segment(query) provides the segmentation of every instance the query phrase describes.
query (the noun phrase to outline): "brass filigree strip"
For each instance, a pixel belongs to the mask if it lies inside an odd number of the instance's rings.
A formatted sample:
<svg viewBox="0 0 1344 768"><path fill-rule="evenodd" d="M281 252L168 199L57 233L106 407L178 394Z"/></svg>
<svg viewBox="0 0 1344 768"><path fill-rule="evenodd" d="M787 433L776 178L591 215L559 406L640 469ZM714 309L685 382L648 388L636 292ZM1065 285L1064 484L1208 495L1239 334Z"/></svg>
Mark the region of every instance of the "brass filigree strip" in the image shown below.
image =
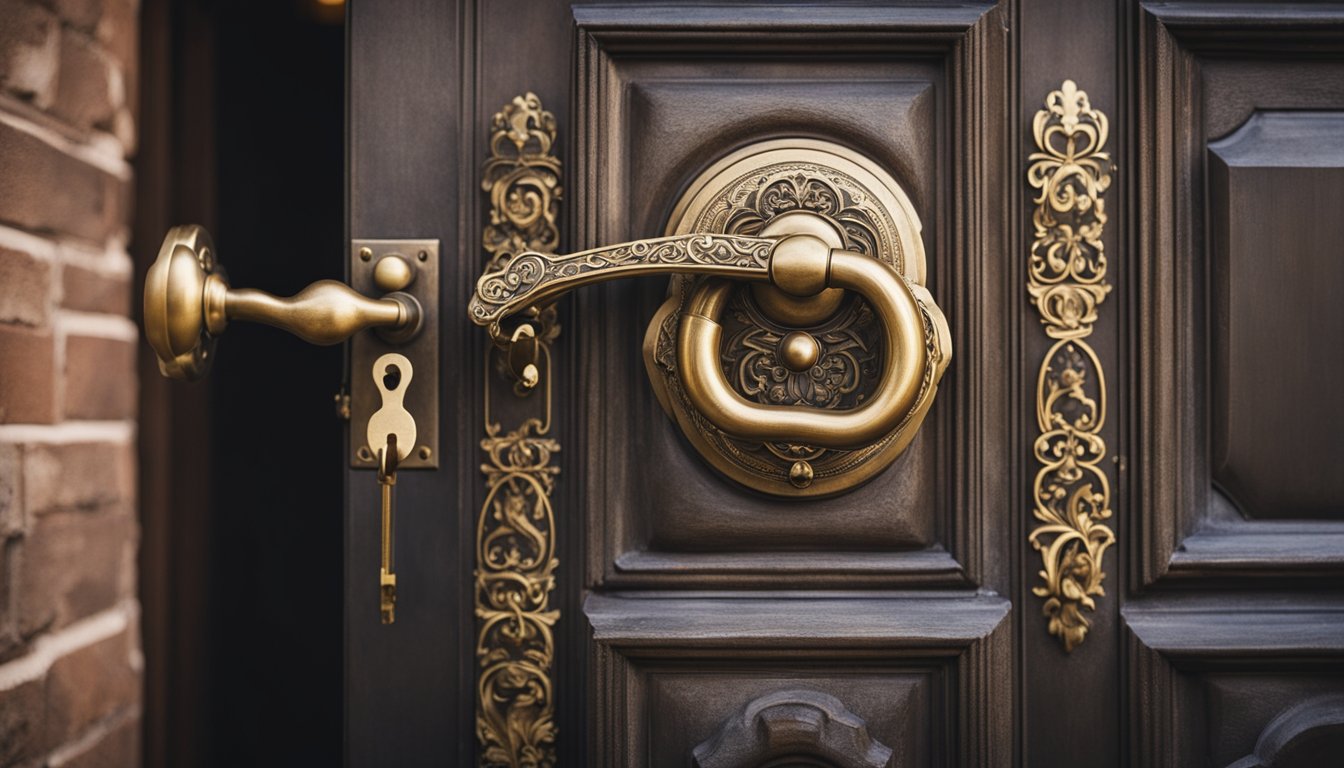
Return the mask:
<svg viewBox="0 0 1344 768"><path fill-rule="evenodd" d="M1060 89L1051 92L1032 123L1037 150L1029 156L1028 183L1037 190L1027 288L1048 337L1057 340L1043 358L1038 377L1036 409L1039 433L1034 445L1034 456L1041 465L1033 485L1034 527L1028 539L1043 558L1042 584L1032 591L1046 600L1043 606L1050 634L1058 636L1067 652L1083 642L1091 623L1081 610L1095 611L1094 597L1104 596L1104 553L1116 540L1106 522L1111 516L1109 479L1101 466L1107 451L1101 432L1106 416L1106 387L1102 364L1087 340L1097 319L1097 309L1111 289L1106 281L1107 263L1101 238L1107 218L1102 197L1109 186L1114 165L1105 150L1109 122L1072 80L1065 80Z"/></svg>
<svg viewBox="0 0 1344 768"><path fill-rule="evenodd" d="M558 566L551 495L559 469L551 462L560 445L550 437L551 371L549 345L559 332L553 307L530 316L527 321L534 326L536 367L543 386L514 389L521 396L538 389L544 392L544 418L525 418L517 428L506 431L490 412L491 378L506 350L507 339L495 334L496 347L487 348L485 362L485 438L481 442L487 491L476 529L475 614L478 620L477 657L480 665L477 690L477 731L483 767L546 768L556 764L553 682L554 627L561 613L549 606ZM483 190L490 196L491 212L482 242L488 255L487 270L496 268L513 253L526 250L555 251L559 244L557 221L562 194L559 160L551 154L556 135L555 120L533 93L517 97L492 118L491 155L484 167Z"/></svg>

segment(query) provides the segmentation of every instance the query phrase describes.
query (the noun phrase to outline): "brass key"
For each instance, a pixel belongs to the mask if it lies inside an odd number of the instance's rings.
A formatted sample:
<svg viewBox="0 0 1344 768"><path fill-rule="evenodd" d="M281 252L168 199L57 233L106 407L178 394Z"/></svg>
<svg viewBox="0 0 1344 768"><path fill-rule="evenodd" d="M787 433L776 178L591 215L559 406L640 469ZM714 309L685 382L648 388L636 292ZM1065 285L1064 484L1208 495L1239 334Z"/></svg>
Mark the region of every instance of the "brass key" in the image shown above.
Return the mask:
<svg viewBox="0 0 1344 768"><path fill-rule="evenodd" d="M382 406L370 416L367 433L368 445L378 458L378 477L381 499L381 550L379 579L381 620L385 625L395 621L396 577L394 569L393 512L393 491L398 463L408 456L416 441L416 427L413 417L403 406L404 394L413 376L413 370L410 361L404 355L389 353L378 358L371 372L382 397Z"/></svg>
<svg viewBox="0 0 1344 768"><path fill-rule="evenodd" d="M378 478L381 494L381 549L380 572L380 611L382 623L389 624L395 621L396 576L393 570L393 547L392 492L396 481L397 449L397 439L395 434L389 434L386 446L378 451Z"/></svg>

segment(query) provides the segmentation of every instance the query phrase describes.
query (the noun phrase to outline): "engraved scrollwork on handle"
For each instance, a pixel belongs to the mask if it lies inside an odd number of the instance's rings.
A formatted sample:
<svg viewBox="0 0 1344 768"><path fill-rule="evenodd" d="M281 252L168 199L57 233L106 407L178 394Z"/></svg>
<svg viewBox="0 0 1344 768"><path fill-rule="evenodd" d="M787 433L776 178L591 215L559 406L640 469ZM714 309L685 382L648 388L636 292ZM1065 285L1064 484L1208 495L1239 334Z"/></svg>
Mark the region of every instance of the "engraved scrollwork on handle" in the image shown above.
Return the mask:
<svg viewBox="0 0 1344 768"><path fill-rule="evenodd" d="M1058 90L1051 92L1032 123L1037 150L1029 156L1028 183L1037 191L1033 221L1034 236L1029 257L1027 288L1048 336L1057 340L1042 360L1037 386L1036 411L1039 433L1033 452L1040 465L1033 484L1033 514L1037 522L1028 539L1043 559L1042 584L1032 592L1042 598L1048 629L1070 652L1083 641L1091 623L1082 610L1095 611L1095 597L1104 596L1104 553L1116 540L1106 521L1111 517L1109 480L1101 465L1107 450L1101 432L1106 416L1106 386L1102 363L1086 340L1098 318L1097 309L1110 290L1102 235L1107 218L1102 197L1111 183L1111 156L1103 149L1108 135L1107 116L1091 107L1087 94L1067 79Z"/></svg>
<svg viewBox="0 0 1344 768"><path fill-rule="evenodd" d="M665 273L680 268L699 274L729 273L740 276L750 273L766 276L774 238L698 234L646 239L562 255L529 250L520 253L482 275L468 307L469 316L479 325L488 325L524 306L545 306L552 298L579 286L600 281L613 272L627 277L646 273Z"/></svg>

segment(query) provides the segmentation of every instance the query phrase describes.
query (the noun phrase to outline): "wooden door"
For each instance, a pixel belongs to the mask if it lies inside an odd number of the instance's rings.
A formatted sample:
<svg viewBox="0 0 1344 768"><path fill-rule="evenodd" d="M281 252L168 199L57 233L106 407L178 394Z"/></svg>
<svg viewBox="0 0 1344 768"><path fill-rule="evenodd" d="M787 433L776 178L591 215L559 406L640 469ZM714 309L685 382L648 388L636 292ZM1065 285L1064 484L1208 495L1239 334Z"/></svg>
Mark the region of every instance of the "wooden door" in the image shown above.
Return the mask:
<svg viewBox="0 0 1344 768"><path fill-rule="evenodd" d="M346 752L348 764L699 766L812 763L844 765L1317 765L1344 754L1344 485L1344 409L1338 404L1344 345L1344 10L1335 6L1002 0L996 3L858 5L379 0L350 3L348 221L350 238L433 238L441 241L441 468L404 474L397 486L398 621L377 621L378 493L371 471L346 472ZM787 500L751 491L712 470L658 405L640 354L644 329L666 295L665 277L589 286L563 301L545 369L552 405L549 429L514 436L514 458L491 455L539 402L512 397L487 359L488 336L467 320L467 302L490 254L481 246L493 203L481 189L495 114L529 91L539 98L530 127L556 131L555 250L566 252L662 234L680 192L707 166L750 143L793 136L839 143L870 158L899 181L922 225L928 288L946 314L956 352L918 437L895 463L863 486L826 500ZM494 607L478 587L480 536L498 526L496 485L511 471L530 477L535 540L555 553L516 570L538 591L514 620L539 632L514 643L486 626ZM1052 183L1084 194L1051 208ZM501 430L485 431L487 389Z"/></svg>

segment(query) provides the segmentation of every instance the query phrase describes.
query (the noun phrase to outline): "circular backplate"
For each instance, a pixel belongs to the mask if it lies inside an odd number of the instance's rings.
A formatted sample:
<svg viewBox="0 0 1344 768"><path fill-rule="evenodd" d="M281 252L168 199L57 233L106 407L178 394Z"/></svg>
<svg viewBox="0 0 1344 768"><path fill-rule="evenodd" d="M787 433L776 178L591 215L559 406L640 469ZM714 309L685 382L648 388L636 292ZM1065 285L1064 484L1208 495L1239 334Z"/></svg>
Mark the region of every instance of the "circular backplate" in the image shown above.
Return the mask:
<svg viewBox="0 0 1344 768"><path fill-rule="evenodd" d="M912 286L924 285L925 261L920 222L909 199L894 178L875 162L845 147L814 139L781 139L750 145L716 162L695 179L673 209L665 234L708 233L752 235L777 235L806 232L890 264ZM872 393L884 364L880 358L882 326L862 297L846 294L823 304L824 292L810 309L783 310L773 288L744 284L736 290L721 321L724 329L720 360L728 382L743 398L763 404L832 409L856 408ZM677 371L676 343L682 309L704 278L672 277L668 298L652 320L643 344L646 366L659 401L706 460L724 475L761 492L797 498L836 495L869 479L888 466L909 443L932 398L931 392L907 424L869 446L852 450L833 450L798 444L749 442L725 435L690 406ZM925 322L927 352L934 363L928 387L933 388L950 352L943 318L924 289L916 288ZM803 369L785 359L802 334L818 344L815 363ZM793 318L793 326L779 318Z"/></svg>

